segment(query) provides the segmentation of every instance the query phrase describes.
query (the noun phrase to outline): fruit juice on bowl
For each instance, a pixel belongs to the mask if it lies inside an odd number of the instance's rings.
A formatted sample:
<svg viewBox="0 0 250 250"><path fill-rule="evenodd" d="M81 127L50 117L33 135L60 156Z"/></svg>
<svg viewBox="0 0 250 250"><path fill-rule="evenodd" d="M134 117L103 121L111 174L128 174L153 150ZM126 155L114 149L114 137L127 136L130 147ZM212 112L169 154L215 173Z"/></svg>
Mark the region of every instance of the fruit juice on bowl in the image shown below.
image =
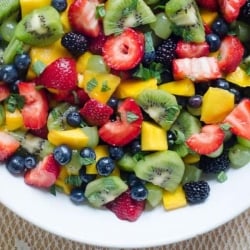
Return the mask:
<svg viewBox="0 0 250 250"><path fill-rule="evenodd" d="M249 16L250 2L243 0L232 6L228 1L169 0L163 7L157 0L100 1L96 0L42 1L13 0L0 2L1 65L0 72L0 124L0 160L5 163L7 174L24 179L25 190L43 190L42 197L48 195L56 206L56 198L61 197L78 214L83 206L89 214L111 218L121 226L135 224L135 230L151 220L155 214L161 218L172 218L187 211L196 211L201 216L217 198L213 198L216 193L222 195L220 185L228 185L230 177L245 171L249 167L250 151L250 79ZM46 229L67 237L81 241L84 236L65 233L49 223ZM168 243L191 236L184 229L181 236L174 236L170 239L157 238L152 244ZM207 223L194 229L195 233L206 231L215 225ZM216 219L216 224L222 223L237 213L231 213L226 217ZM16 212L42 226L38 220L20 211ZM241 211L250 204L238 207L234 211ZM3 194L3 199L14 210L13 206ZM87 243L99 243L94 240Z"/></svg>

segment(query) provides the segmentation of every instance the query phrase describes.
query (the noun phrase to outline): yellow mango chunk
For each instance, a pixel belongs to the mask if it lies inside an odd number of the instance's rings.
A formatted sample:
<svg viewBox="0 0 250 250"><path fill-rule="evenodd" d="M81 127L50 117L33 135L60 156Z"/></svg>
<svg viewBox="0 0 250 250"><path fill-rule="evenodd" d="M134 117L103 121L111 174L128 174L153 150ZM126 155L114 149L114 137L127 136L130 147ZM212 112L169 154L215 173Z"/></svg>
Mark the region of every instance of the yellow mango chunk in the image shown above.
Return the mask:
<svg viewBox="0 0 250 250"><path fill-rule="evenodd" d="M88 52L86 52L78 58L76 62L77 72L81 74L83 74L87 67L88 62L91 57L92 55L93 57L93 54L87 51Z"/></svg>
<svg viewBox="0 0 250 250"><path fill-rule="evenodd" d="M209 26L211 26L211 25L215 20L218 16L218 12L214 11L210 11L206 9L200 9L200 14L203 22Z"/></svg>
<svg viewBox="0 0 250 250"><path fill-rule="evenodd" d="M199 162L200 158L200 155L195 153L190 154L192 153L188 154L184 157L183 158L184 163L187 164L193 164Z"/></svg>
<svg viewBox="0 0 250 250"><path fill-rule="evenodd" d="M190 79L186 78L186 79L179 80L161 84L160 86L159 84L159 89L163 90L167 92L175 95L186 96L193 96L195 93L195 89L194 84Z"/></svg>
<svg viewBox="0 0 250 250"><path fill-rule="evenodd" d="M5 126L8 131L12 131L20 128L23 127L23 118L21 113L17 108L13 113L6 110L5 115Z"/></svg>
<svg viewBox="0 0 250 250"><path fill-rule="evenodd" d="M141 134L141 149L146 151L167 150L168 148L166 132L165 130L157 125L147 121L143 121L142 123Z"/></svg>
<svg viewBox="0 0 250 250"><path fill-rule="evenodd" d="M71 191L72 187L71 185L65 183L65 177L66 179L69 175L67 171L67 168L63 167L62 167L60 171L59 175L55 183L55 185L61 189L65 194L69 195Z"/></svg>
<svg viewBox="0 0 250 250"><path fill-rule="evenodd" d="M187 202L184 191L182 187L183 186L178 186L176 190L174 192L170 192L165 190L163 192L163 205L166 210L171 210L186 206L187 204Z"/></svg>
<svg viewBox="0 0 250 250"><path fill-rule="evenodd" d="M106 103L114 92L117 87L120 83L120 77L117 76L109 73L104 73L96 72L88 70L85 70L81 81L79 81L78 86L81 88L83 88L90 98L96 99L98 101L102 103Z"/></svg>
<svg viewBox="0 0 250 250"><path fill-rule="evenodd" d="M157 89L157 79L155 78L151 78L153 79L145 80L139 80L131 79L122 81L117 88L115 92L115 96L118 98L122 98L121 99L129 97L136 98L140 92L141 93L143 89Z"/></svg>
<svg viewBox="0 0 250 250"><path fill-rule="evenodd" d="M80 149L86 146L89 140L87 136L82 129L78 128L74 128L76 129L64 130L53 130L49 131L48 135L48 139L50 143L57 146L62 144L66 144L70 147L74 149Z"/></svg>
<svg viewBox="0 0 250 250"><path fill-rule="evenodd" d="M73 4L74 0L67 0L67 9L63 12L61 14L61 22L63 26L64 31L66 32L70 31L71 28L70 25L68 18L68 10L72 2Z"/></svg>
<svg viewBox="0 0 250 250"><path fill-rule="evenodd" d="M201 112L201 116L200 120L205 122L206 123L210 124L222 122L227 115L233 110L234 106L234 94L228 91L221 88L211 87L209 87L209 88L205 94L204 94L202 103Z"/></svg>
<svg viewBox="0 0 250 250"><path fill-rule="evenodd" d="M21 13L22 17L23 17L35 9L36 9L46 6L50 6L51 2L51 0L20 0Z"/></svg>
<svg viewBox="0 0 250 250"><path fill-rule="evenodd" d="M249 87L250 85L250 77L243 69L238 66L235 71L226 75L226 80L232 82L237 85L241 87Z"/></svg>

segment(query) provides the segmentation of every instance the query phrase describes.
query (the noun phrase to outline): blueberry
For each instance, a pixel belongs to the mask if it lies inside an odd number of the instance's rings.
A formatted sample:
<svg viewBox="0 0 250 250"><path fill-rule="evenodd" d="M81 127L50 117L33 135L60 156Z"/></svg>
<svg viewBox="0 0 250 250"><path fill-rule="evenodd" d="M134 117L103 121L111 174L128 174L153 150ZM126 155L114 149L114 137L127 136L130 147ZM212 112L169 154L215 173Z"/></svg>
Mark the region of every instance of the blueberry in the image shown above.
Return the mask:
<svg viewBox="0 0 250 250"><path fill-rule="evenodd" d="M124 151L123 147L115 146L109 146L108 149L110 157L114 160L118 160L122 158L125 152Z"/></svg>
<svg viewBox="0 0 250 250"><path fill-rule="evenodd" d="M65 0L52 0L51 3L52 6L59 12L64 12L62 11L66 10L67 6L67 1Z"/></svg>
<svg viewBox="0 0 250 250"><path fill-rule="evenodd" d="M6 65L4 65L0 70L0 79L6 83L10 84L16 82L18 80L19 76L18 77L18 72L14 65L10 64Z"/></svg>
<svg viewBox="0 0 250 250"><path fill-rule="evenodd" d="M144 185L134 185L133 187L132 185L130 192L132 200L133 199L137 201L141 201L146 199L148 195L148 191Z"/></svg>
<svg viewBox="0 0 250 250"><path fill-rule="evenodd" d="M23 72L27 70L31 62L31 58L30 58L29 54L25 53L21 54L17 54L14 59L14 64L18 71Z"/></svg>
<svg viewBox="0 0 250 250"><path fill-rule="evenodd" d="M130 187L141 185L142 185L142 180L135 175L134 173L130 173L127 177L127 182Z"/></svg>
<svg viewBox="0 0 250 250"><path fill-rule="evenodd" d="M155 51L146 51L144 54L144 56L142 60L143 63L148 64L152 63L155 59L156 54Z"/></svg>
<svg viewBox="0 0 250 250"><path fill-rule="evenodd" d="M13 174L20 174L24 172L25 168L24 157L23 157L19 155L15 155L11 157L7 163L6 168L7 166L8 171Z"/></svg>
<svg viewBox="0 0 250 250"><path fill-rule="evenodd" d="M69 163L72 157L72 150L66 145L62 144L62 145L57 146L54 150L53 152L55 160L61 165L65 165Z"/></svg>
<svg viewBox="0 0 250 250"><path fill-rule="evenodd" d="M131 145L130 149L132 154L135 154L140 152L141 150L141 143L139 139L135 139L137 140L132 141L130 147Z"/></svg>
<svg viewBox="0 0 250 250"><path fill-rule="evenodd" d="M170 146L175 144L175 142L177 138L176 134L172 131L170 130L168 130L167 133L167 137L168 145L170 145Z"/></svg>
<svg viewBox="0 0 250 250"><path fill-rule="evenodd" d="M229 89L230 92L234 94L235 99L235 103L239 103L241 99L241 95L240 91L236 88L233 88L233 87Z"/></svg>
<svg viewBox="0 0 250 250"><path fill-rule="evenodd" d="M82 124L82 119L79 113L80 112L74 111L70 112L66 117L66 120L69 125L73 127L80 127L81 122Z"/></svg>
<svg viewBox="0 0 250 250"><path fill-rule="evenodd" d="M96 178L96 174L88 174L84 171L86 170L85 167L81 168L79 171L79 175L83 183L87 184L88 183L92 181Z"/></svg>
<svg viewBox="0 0 250 250"><path fill-rule="evenodd" d="M109 106L113 109L115 109L113 110L117 109L119 103L119 99L115 98L116 97L112 97L108 100L107 105Z"/></svg>
<svg viewBox="0 0 250 250"><path fill-rule="evenodd" d="M29 155L25 157L24 160L24 164L26 169L32 169L36 167L37 163L37 161L35 157L31 155Z"/></svg>
<svg viewBox="0 0 250 250"><path fill-rule="evenodd" d="M209 34L207 34L206 37L206 42L208 43L210 52L214 52L218 50L221 44L221 40L219 36L217 34L211 33Z"/></svg>
<svg viewBox="0 0 250 250"><path fill-rule="evenodd" d="M96 168L99 175L103 176L107 176L111 174L113 171L115 167L115 163L114 162L110 157L103 157L99 159L96 164Z"/></svg>
<svg viewBox="0 0 250 250"><path fill-rule="evenodd" d="M200 95L194 95L188 98L188 100L187 105L192 108L197 108L201 107L202 103L202 96Z"/></svg>
<svg viewBox="0 0 250 250"><path fill-rule="evenodd" d="M227 90L231 89L230 88L230 84L226 79L222 78L219 78L214 81L214 86L220 88Z"/></svg>
<svg viewBox="0 0 250 250"><path fill-rule="evenodd" d="M76 187L72 189L70 195L70 197L71 201L75 203L75 204L79 204L83 202L85 199L84 190L82 188Z"/></svg>
<svg viewBox="0 0 250 250"><path fill-rule="evenodd" d="M95 152L92 148L88 147L86 147L80 150L80 155L83 159L82 160L82 164L86 166L91 164L95 161L96 157L96 153Z"/></svg>
<svg viewBox="0 0 250 250"><path fill-rule="evenodd" d="M225 37L227 34L229 30L228 24L227 24L225 20L221 18L217 18L212 24L211 27L213 32L219 36L221 38Z"/></svg>

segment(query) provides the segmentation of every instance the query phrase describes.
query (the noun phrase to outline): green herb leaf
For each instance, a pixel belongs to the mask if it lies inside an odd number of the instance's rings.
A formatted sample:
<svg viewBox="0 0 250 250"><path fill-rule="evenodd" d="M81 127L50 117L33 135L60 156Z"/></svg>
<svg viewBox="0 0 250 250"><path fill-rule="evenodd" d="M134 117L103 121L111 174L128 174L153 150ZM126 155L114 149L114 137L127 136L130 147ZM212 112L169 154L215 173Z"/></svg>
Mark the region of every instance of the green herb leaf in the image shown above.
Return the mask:
<svg viewBox="0 0 250 250"><path fill-rule="evenodd" d="M96 18L98 19L99 18L103 18L105 15L106 14L105 7L104 3L100 4L96 7Z"/></svg>
<svg viewBox="0 0 250 250"><path fill-rule="evenodd" d="M223 171L221 171L217 176L217 181L221 183L225 182L228 178L225 172Z"/></svg>
<svg viewBox="0 0 250 250"><path fill-rule="evenodd" d="M75 175L71 175L67 177L66 177L64 181L65 183L76 187L80 187L82 183L82 181L80 177L81 176Z"/></svg>
<svg viewBox="0 0 250 250"><path fill-rule="evenodd" d="M45 68L46 66L43 62L38 60L38 61L35 62L32 66L33 71L34 71L37 76L41 74Z"/></svg>
<svg viewBox="0 0 250 250"><path fill-rule="evenodd" d="M86 158L88 157L84 158L81 158L80 160L82 165L86 166L89 165L93 164L95 161L94 159L90 158Z"/></svg>
<svg viewBox="0 0 250 250"><path fill-rule="evenodd" d="M102 82L101 91L102 92L106 92L110 90L111 89L108 85L108 81L106 80Z"/></svg>
<svg viewBox="0 0 250 250"><path fill-rule="evenodd" d="M132 112L129 112L129 110L126 114L127 120L130 124L131 123L137 120L138 120L139 116Z"/></svg>
<svg viewBox="0 0 250 250"><path fill-rule="evenodd" d="M133 159L136 161L144 160L145 158L146 153L141 151L142 152L139 152L133 155Z"/></svg>
<svg viewBox="0 0 250 250"><path fill-rule="evenodd" d="M57 191L56 185L52 185L49 189L49 191L52 195L56 196L56 189Z"/></svg>
<svg viewBox="0 0 250 250"><path fill-rule="evenodd" d="M18 94L11 94L6 100L6 107L8 111L12 113L15 112L16 109L22 109L25 103L25 99L24 96L22 96Z"/></svg>
<svg viewBox="0 0 250 250"><path fill-rule="evenodd" d="M94 91L92 90L97 87L98 83L98 81L94 78L92 79L91 80L87 82L87 84L86 88L88 92Z"/></svg>

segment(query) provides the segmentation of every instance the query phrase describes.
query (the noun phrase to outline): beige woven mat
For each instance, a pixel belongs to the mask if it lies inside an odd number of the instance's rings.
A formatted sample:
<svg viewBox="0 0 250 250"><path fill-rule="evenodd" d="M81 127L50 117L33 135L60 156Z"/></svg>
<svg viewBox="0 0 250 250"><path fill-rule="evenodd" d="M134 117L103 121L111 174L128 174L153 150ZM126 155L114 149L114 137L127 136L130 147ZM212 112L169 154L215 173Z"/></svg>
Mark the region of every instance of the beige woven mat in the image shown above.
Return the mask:
<svg viewBox="0 0 250 250"><path fill-rule="evenodd" d="M79 243L71 241L49 233L27 222L16 215L4 206L0 204L0 250L105 250L108 248L103 248L83 245ZM250 209L247 210L239 216L226 224L208 233L198 236L195 238L171 245L146 249L163 250L238 250L250 250Z"/></svg>

